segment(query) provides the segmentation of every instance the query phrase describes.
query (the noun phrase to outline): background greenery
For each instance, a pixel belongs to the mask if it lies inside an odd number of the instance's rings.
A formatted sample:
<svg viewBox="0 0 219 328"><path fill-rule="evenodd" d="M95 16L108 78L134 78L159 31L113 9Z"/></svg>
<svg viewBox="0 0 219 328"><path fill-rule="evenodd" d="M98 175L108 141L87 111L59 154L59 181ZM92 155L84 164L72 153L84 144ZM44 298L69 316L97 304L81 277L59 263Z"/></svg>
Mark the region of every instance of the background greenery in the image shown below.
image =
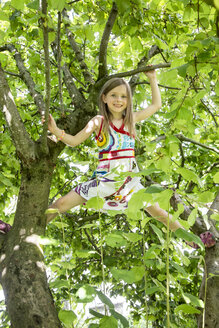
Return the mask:
<svg viewBox="0 0 219 328"><path fill-rule="evenodd" d="M186 222L180 219L183 209L179 206L174 218L179 219L186 228L192 227L198 214L208 223L206 212L216 196L218 179L218 152L216 148L218 139L218 95L219 91L218 72L219 31L218 22L218 2L157 0L145 1L127 1L117 0L118 14L108 45L107 57L109 74L135 69L141 59L148 56L152 46L159 46L160 52L147 63L154 65L165 62L171 62L171 68L156 70L162 97L162 109L137 127L138 136L136 144L137 159L142 172L142 181L148 189L146 194L140 193L131 202L126 216L122 214L100 214L98 210L91 210L95 205L75 209L50 224L42 241L50 283L60 316L66 327L80 327L81 318L73 313L62 310L64 300L69 300L74 311L78 301L88 305L97 295L106 306L106 315L99 318L97 313L93 312L91 318L86 320L83 327L117 327L119 320L125 328L127 324L124 318L118 316L109 300L100 291L104 281L109 288L108 296L123 295L131 307L130 326L137 327L141 320L146 320L149 327L163 327L167 325L166 285L167 277L167 250L169 246L170 318L172 327L196 327L195 315L203 307L203 303L198 297L204 267L203 250L188 252L182 240L171 234L171 242L167 244L166 227L145 216L141 210L144 200L158 201L163 208L174 213L168 202L174 190L193 211ZM0 60L6 74L18 109L27 130L33 139L37 140L42 132L41 117L16 65L12 52L8 53L4 44L14 44L36 84L36 90L45 96L43 37L40 21L41 15L38 1L11 0L1 2ZM54 43L57 33L57 12L66 9L61 26L62 65L66 64L70 70L76 85L88 98L89 92L83 72L68 39L67 28L72 33L94 81L98 76L99 47L113 1L56 1L49 1L48 15L49 41ZM74 149L66 147L57 161L51 187L50 201L67 193L78 183L90 177L97 161L95 143L93 138ZM0 201L1 219L12 224L14 212L5 210L13 204L20 185L19 162L2 114L0 113L1 148ZM57 62L50 48L51 82L51 112L56 119L61 117L58 87ZM138 110L151 101L151 94L145 76L140 74L139 79L135 81L134 109ZM73 114L74 106L64 83L63 85L63 101L65 115ZM1 315L2 327L8 327L7 315L4 310ZM214 213L212 217L218 224L218 214Z"/></svg>

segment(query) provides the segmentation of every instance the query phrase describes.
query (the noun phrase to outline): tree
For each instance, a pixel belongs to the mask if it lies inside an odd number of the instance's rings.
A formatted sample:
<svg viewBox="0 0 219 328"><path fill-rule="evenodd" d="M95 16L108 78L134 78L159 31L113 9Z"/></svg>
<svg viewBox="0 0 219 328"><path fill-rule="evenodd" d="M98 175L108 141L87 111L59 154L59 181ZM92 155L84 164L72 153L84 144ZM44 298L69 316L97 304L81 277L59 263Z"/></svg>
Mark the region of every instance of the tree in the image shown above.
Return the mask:
<svg viewBox="0 0 219 328"><path fill-rule="evenodd" d="M200 297L205 301L205 327L215 327L218 320L217 312L219 283L218 272L218 243L211 249L207 249L204 257L189 260L183 253L179 256L164 235L166 229L143 216L142 206L146 198L152 202L157 200L163 208L169 209L169 199L183 225L197 235L206 230L206 225L218 239L218 198L216 186L218 182L216 136L217 122L216 107L218 103L218 9L206 3L181 1L118 1L113 2L53 1L49 4L44 0L40 9L38 1L12 0L1 4L0 18L3 23L0 48L0 104L7 126L3 122L2 137L1 210L10 203L12 196L19 192L12 230L7 235L1 235L2 244L0 268L2 285L5 295L8 313L13 327L61 327L60 318L66 320L66 313L62 311L58 319L53 297L58 308L68 293L75 295L75 300L81 301L80 288L85 290L90 299L97 293L110 309L111 315L100 317L100 327L109 324L116 326L115 320L125 321L115 311L107 298L88 284L98 285L103 281L117 282L117 288L112 289L112 294L124 293L132 304L134 320L139 321L140 313L157 327L171 323L183 327L183 321L188 314L198 313L198 327L202 327L202 302L196 297L201 277L201 271L193 275L200 258L206 263ZM136 148L147 193L138 194L131 203L127 215L102 215L99 226L93 222L99 218L98 211L87 209L76 210L63 218L62 229L68 224L64 241L66 256L73 256L67 265L60 254L58 246L47 246L45 250L45 262L53 261L52 288L60 288L52 297L47 280L43 253L40 245L46 241L38 236L44 235L46 224L45 214L50 191L50 199L71 188L65 181L74 181L76 177L82 179L80 169L73 165L87 160L88 146L92 151L93 143L92 139L76 149L64 149L63 145L46 138L49 109L58 120L58 124L71 134L76 134L96 112L99 91L104 82L113 76L121 76L128 79L133 90L135 110L145 101L150 101L150 95L145 93L145 83L140 73L153 68L167 68L160 71L159 78L163 102L162 110L138 128L139 140ZM59 221L47 228L47 236L53 235L58 241L62 239ZM169 317L165 318L165 285L171 298L172 309L168 310ZM164 245L168 253L167 270L164 264L166 253L159 243ZM209 208L207 215L203 215L199 208ZM185 283L185 278L193 278L195 282ZM41 115L45 115L45 125L41 124ZM91 172L95 162L94 158L87 175ZM69 322L76 320L71 311ZM180 296L175 296L174 287L178 290ZM161 310L155 313L154 303ZM197 240L197 236L189 234L190 238ZM89 267L91 278L85 273ZM6 220L13 220L4 213ZM134 291L130 294L130 283ZM95 157L91 151L89 158Z"/></svg>

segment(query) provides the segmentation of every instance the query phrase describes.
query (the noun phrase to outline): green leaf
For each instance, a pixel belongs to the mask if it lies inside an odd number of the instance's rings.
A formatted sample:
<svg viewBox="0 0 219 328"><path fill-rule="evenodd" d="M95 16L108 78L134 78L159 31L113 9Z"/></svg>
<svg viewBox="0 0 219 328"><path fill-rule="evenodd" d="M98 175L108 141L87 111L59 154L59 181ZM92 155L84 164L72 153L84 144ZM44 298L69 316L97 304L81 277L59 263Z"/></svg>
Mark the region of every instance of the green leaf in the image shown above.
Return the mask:
<svg viewBox="0 0 219 328"><path fill-rule="evenodd" d="M114 309L114 305L108 297L100 291L96 291L97 294L100 300L105 304L111 309Z"/></svg>
<svg viewBox="0 0 219 328"><path fill-rule="evenodd" d="M175 171L178 173L182 175L185 180L192 181L196 183L200 186L202 186L202 183L200 179L196 173L186 168L179 168Z"/></svg>
<svg viewBox="0 0 219 328"><path fill-rule="evenodd" d="M9 21L9 17L8 14L4 13L6 12L1 11L0 14L0 21Z"/></svg>
<svg viewBox="0 0 219 328"><path fill-rule="evenodd" d="M125 270L114 268L113 268L110 270L113 276L116 280L123 280L129 284L139 281L143 278L145 271L145 270L144 266L136 266L138 267L134 267L130 270Z"/></svg>
<svg viewBox="0 0 219 328"><path fill-rule="evenodd" d="M76 250L75 254L76 254L77 257L82 258L87 258L95 254L96 254L96 252L91 250L81 249L83 250Z"/></svg>
<svg viewBox="0 0 219 328"><path fill-rule="evenodd" d="M185 277L189 276L188 275L182 266L178 265L176 262L172 262L171 265L176 268L177 271Z"/></svg>
<svg viewBox="0 0 219 328"><path fill-rule="evenodd" d="M81 287L80 287L76 293L77 301L79 303L88 303L93 301L96 295L96 290L91 286L87 284Z"/></svg>
<svg viewBox="0 0 219 328"><path fill-rule="evenodd" d="M135 243L139 241L140 240L142 240L143 236L138 234L139 233L123 233L123 236L129 241Z"/></svg>
<svg viewBox="0 0 219 328"><path fill-rule="evenodd" d="M186 304L182 304L178 306L177 306L174 311L176 312L174 313L178 314L180 311L187 314L199 314L200 312L199 310L190 305Z"/></svg>
<svg viewBox="0 0 219 328"><path fill-rule="evenodd" d="M104 315L92 309L89 309L89 313L98 318L103 318L104 316Z"/></svg>
<svg viewBox="0 0 219 328"><path fill-rule="evenodd" d="M156 286L151 287L147 288L146 287L145 294L147 295L151 295L158 292L159 291L161 291L160 287Z"/></svg>
<svg viewBox="0 0 219 328"><path fill-rule="evenodd" d="M11 5L16 9L22 11L24 10L24 6L25 0L11 0Z"/></svg>
<svg viewBox="0 0 219 328"><path fill-rule="evenodd" d="M135 193L134 193L128 204L128 208L125 212L127 216L133 220L139 220L143 217L142 216L140 209L141 209L147 206L148 203L151 203L152 199L152 198L151 194L147 193L146 194L144 189L142 189Z"/></svg>
<svg viewBox="0 0 219 328"><path fill-rule="evenodd" d="M172 217L172 220L173 222L177 220L181 213L182 214L184 212L184 208L183 204L179 203L178 202L177 208L178 206L177 211L175 211Z"/></svg>
<svg viewBox="0 0 219 328"><path fill-rule="evenodd" d="M116 328L118 327L118 323L116 319L112 316L104 316L100 321L100 328Z"/></svg>
<svg viewBox="0 0 219 328"><path fill-rule="evenodd" d="M87 208L91 208L97 210L98 210L102 209L105 202L104 198L98 197L94 197L90 199L86 202L86 206Z"/></svg>
<svg viewBox="0 0 219 328"><path fill-rule="evenodd" d="M160 250L160 247L162 246L156 245L152 245L145 253L144 259L154 259L157 255L155 251L156 250Z"/></svg>
<svg viewBox="0 0 219 328"><path fill-rule="evenodd" d="M27 7L31 9L38 10L39 8L39 0L35 0L30 2L27 4Z"/></svg>
<svg viewBox="0 0 219 328"><path fill-rule="evenodd" d="M171 160L169 156L163 156L163 157L159 159L156 163L156 167L161 170L165 172L169 172L171 168Z"/></svg>
<svg viewBox="0 0 219 328"><path fill-rule="evenodd" d="M69 225L67 223L54 221L54 222L51 223L53 224L60 229L62 229L66 227L69 228Z"/></svg>
<svg viewBox="0 0 219 328"><path fill-rule="evenodd" d="M219 183L219 172L217 172L213 177L213 181L216 183ZM219 83L218 84L219 86Z"/></svg>
<svg viewBox="0 0 219 328"><path fill-rule="evenodd" d="M127 241L126 240L122 235L121 233L118 233L114 232L116 233L111 233L106 236L105 240L107 245L113 247L118 247L125 246L127 245Z"/></svg>
<svg viewBox="0 0 219 328"><path fill-rule="evenodd" d="M159 239L162 245L164 242L163 233L159 228L154 225L155 224L150 223L150 225L152 228L154 232L155 232Z"/></svg>
<svg viewBox="0 0 219 328"><path fill-rule="evenodd" d="M129 321L122 315L116 311L112 309L110 309L110 312L114 318L120 321L123 326L123 328L128 328L129 326Z"/></svg>
<svg viewBox="0 0 219 328"><path fill-rule="evenodd" d="M204 248L204 246L200 238L192 233L180 228L175 231L176 236L190 242L194 242L199 245L203 250Z"/></svg>
<svg viewBox="0 0 219 328"><path fill-rule="evenodd" d="M62 288L69 288L70 284L69 281L65 280L61 280L57 279L56 280L50 283L50 287L53 288L61 289Z"/></svg>
<svg viewBox="0 0 219 328"><path fill-rule="evenodd" d="M200 194L198 194L198 201L204 203L204 204L209 203L211 203L214 199L215 195L214 192L206 191Z"/></svg>
<svg viewBox="0 0 219 328"><path fill-rule="evenodd" d="M219 214L215 213L213 214L212 214L210 218L214 220L219 221Z"/></svg>
<svg viewBox="0 0 219 328"><path fill-rule="evenodd" d="M185 78L186 76L187 70L189 66L189 64L184 64L184 65L177 67L178 73L181 77Z"/></svg>
<svg viewBox="0 0 219 328"><path fill-rule="evenodd" d="M196 220L197 216L198 209L196 208L192 210L188 218L188 222L190 227L194 225Z"/></svg>
<svg viewBox="0 0 219 328"><path fill-rule="evenodd" d="M166 210L168 211L170 207L170 198L171 198L173 194L173 190L167 189L165 190L156 196L156 200L159 204L161 208Z"/></svg>
<svg viewBox="0 0 219 328"><path fill-rule="evenodd" d="M151 185L151 186L145 189L145 193L153 194L155 193L159 193L165 190L164 189L164 188L159 185Z"/></svg>
<svg viewBox="0 0 219 328"><path fill-rule="evenodd" d="M50 4L51 8L55 10L62 11L64 9L65 5L65 0L51 0L49 4Z"/></svg>
<svg viewBox="0 0 219 328"><path fill-rule="evenodd" d="M191 294L187 293L183 293L183 296L186 302L189 303L191 302L193 305L199 307L204 308L204 302L197 297Z"/></svg>
<svg viewBox="0 0 219 328"><path fill-rule="evenodd" d="M67 327L71 328L73 324L73 323L77 318L76 314L72 311L68 310L60 310L58 314L58 316L61 322L62 321Z"/></svg>

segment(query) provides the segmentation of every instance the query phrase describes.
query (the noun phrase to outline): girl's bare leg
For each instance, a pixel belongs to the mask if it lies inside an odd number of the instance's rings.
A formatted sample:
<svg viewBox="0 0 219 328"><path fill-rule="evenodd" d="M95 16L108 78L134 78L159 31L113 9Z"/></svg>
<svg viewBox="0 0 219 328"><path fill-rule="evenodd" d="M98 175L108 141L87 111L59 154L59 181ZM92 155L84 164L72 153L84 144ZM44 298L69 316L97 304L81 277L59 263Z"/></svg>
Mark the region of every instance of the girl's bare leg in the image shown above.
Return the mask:
<svg viewBox="0 0 219 328"><path fill-rule="evenodd" d="M156 205L150 206L144 209L152 216L152 217L163 223L167 226L168 220L169 217L169 226L172 231L176 231L179 228L183 228L178 221L172 222L171 223L172 216L169 214L164 210L159 207L158 203L154 204Z"/></svg>
<svg viewBox="0 0 219 328"><path fill-rule="evenodd" d="M60 198L52 204L49 208L56 209L57 209L57 212L55 213L47 214L47 223L48 223L60 213L63 213L76 206L79 205L80 205L87 201L73 190L64 196Z"/></svg>

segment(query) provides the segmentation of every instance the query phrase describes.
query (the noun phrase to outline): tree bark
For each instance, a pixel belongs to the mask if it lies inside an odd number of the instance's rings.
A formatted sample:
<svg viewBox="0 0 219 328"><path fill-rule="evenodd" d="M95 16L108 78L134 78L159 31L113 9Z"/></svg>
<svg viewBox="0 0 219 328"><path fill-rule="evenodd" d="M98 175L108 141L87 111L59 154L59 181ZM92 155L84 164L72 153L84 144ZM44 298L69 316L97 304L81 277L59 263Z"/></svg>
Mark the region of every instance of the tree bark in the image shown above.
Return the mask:
<svg viewBox="0 0 219 328"><path fill-rule="evenodd" d="M45 212L48 202L49 189L52 175L53 167L47 158L40 161L32 163L31 167L22 168L21 177L21 185L13 227L7 235L2 246L0 256L0 279L3 287L7 309L11 322L12 328L33 328L37 327L48 328L57 328L61 326L49 287L47 282L46 269L43 259L43 253L39 241L39 237L44 234L46 223Z"/></svg>
<svg viewBox="0 0 219 328"><path fill-rule="evenodd" d="M219 306L219 243L217 242L215 246L211 248L206 248L205 259L205 270L200 290L200 298L204 300L205 298L205 302L204 319L205 323L204 328L219 328L219 310L218 312ZM211 231L217 233L216 237L218 237L218 230L216 230L214 221L209 218L212 213L212 209L219 211L219 192L213 203L208 213L208 217L211 225ZM198 318L198 328L203 328L203 313L201 313ZM205 297L205 292L206 294L206 300Z"/></svg>

